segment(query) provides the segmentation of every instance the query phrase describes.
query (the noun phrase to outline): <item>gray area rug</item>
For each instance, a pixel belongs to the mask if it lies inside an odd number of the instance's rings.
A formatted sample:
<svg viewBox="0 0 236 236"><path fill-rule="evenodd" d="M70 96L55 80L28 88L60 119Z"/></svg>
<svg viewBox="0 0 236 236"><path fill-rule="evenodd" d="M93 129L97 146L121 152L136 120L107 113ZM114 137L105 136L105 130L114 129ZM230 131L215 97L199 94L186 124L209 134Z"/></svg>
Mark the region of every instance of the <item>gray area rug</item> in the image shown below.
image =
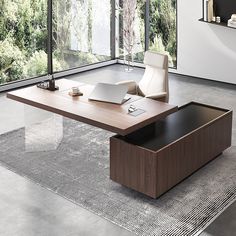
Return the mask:
<svg viewBox="0 0 236 236"><path fill-rule="evenodd" d="M68 119L64 119L63 124L63 138L56 150L50 151L40 151L30 152L25 149L25 129L20 129L0 136L0 161L2 165L21 175L26 177L83 207L139 235L193 235L203 228L208 222L236 198L236 148L232 147L226 151L219 157L179 184L161 197L155 200L138 193L113 182L109 178L109 137L114 134Z"/></svg>

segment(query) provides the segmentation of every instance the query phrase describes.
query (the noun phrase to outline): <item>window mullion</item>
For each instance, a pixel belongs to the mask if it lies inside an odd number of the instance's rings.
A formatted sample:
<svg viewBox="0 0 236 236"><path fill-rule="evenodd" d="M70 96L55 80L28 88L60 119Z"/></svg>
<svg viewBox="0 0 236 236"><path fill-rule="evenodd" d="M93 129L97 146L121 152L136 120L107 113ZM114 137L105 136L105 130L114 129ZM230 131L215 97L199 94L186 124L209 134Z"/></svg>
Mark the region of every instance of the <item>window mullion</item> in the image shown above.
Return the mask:
<svg viewBox="0 0 236 236"><path fill-rule="evenodd" d="M150 0L146 0L145 13L145 50L146 52L149 48L149 37L150 21Z"/></svg>

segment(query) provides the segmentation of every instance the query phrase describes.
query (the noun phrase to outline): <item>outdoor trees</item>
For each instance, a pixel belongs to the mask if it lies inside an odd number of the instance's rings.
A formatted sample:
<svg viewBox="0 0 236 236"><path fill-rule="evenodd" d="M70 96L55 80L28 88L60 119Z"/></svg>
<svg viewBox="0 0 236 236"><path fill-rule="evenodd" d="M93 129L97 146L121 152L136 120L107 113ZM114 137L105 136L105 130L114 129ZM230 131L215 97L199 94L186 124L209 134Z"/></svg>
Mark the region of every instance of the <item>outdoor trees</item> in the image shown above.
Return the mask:
<svg viewBox="0 0 236 236"><path fill-rule="evenodd" d="M100 56L96 55L93 55L92 48L92 27L93 20L92 16L93 4L92 0L83 1L79 0L68 0L62 1L58 0L54 0L53 3L53 57L54 61L58 60L60 63L63 69L67 69L80 66L80 65L89 64L95 63L100 61ZM55 71L57 71L55 67Z"/></svg>
<svg viewBox="0 0 236 236"><path fill-rule="evenodd" d="M125 16L125 10L128 6L135 11L135 17L132 24L128 23L130 29L128 31L132 37L131 30L131 26L133 31L133 41L132 45L133 57L135 61L141 62L143 61L145 46L145 27L149 28L149 34L147 37L149 41L147 42L148 50L154 51L167 54L169 58L169 65L175 68L176 64L177 49L176 36L176 0L150 0L149 11L149 22L145 21L146 11L146 1L142 0L137 0L135 4L128 0L120 0L120 5L121 9L120 11L122 14L120 18L120 40L121 56L125 55L126 46L129 36L126 31L126 21L130 18Z"/></svg>
<svg viewBox="0 0 236 236"><path fill-rule="evenodd" d="M11 81L20 79L20 78L23 73L24 59L25 57L21 50L16 46L14 44L12 39L8 37L2 41L0 41L0 83L10 82Z"/></svg>
<svg viewBox="0 0 236 236"><path fill-rule="evenodd" d="M150 26L149 41L150 49L156 51L162 52L168 54L169 58L170 66L176 66L177 47L176 38L176 0L151 0L150 7Z"/></svg>
<svg viewBox="0 0 236 236"><path fill-rule="evenodd" d="M64 54L66 48L69 46L70 36L70 31L72 23L73 18L72 9L72 4L70 0L60 1L61 0L57 0L53 1L53 16L52 20L53 24L53 41L54 53L56 57L60 58L60 60L64 65L65 61ZM66 65L63 66L66 67Z"/></svg>
<svg viewBox="0 0 236 236"><path fill-rule="evenodd" d="M0 78L0 83L8 82L28 77L28 61L35 52L36 51L41 50L46 51L47 29L47 4L45 0L33 0L29 1L19 0L11 0L13 1L2 0L0 7ZM33 76L40 75L46 73L45 68L38 74L31 72L30 75Z"/></svg>
<svg viewBox="0 0 236 236"><path fill-rule="evenodd" d="M53 0L53 36L53 66L54 72L65 70L110 59L110 0L105 0L101 2L94 0ZM47 66L47 41L48 37L47 24L47 17L48 13L47 0L1 0L0 5L0 84L26 78L39 76L47 74L48 69ZM107 46L108 50L102 50L98 43L97 36L103 39L107 36L109 45ZM103 31L106 26L106 34L99 32L98 25ZM95 9L99 7L101 11Z"/></svg>
<svg viewBox="0 0 236 236"><path fill-rule="evenodd" d="M54 72L65 70L111 59L111 48L115 45L110 45L111 29L111 0L105 0L101 1L93 0L53 0L53 66ZM47 0L0 0L0 84L22 79L39 76L47 74L47 41L48 37L47 24L47 17L48 11ZM145 48L145 27L148 23L149 33L149 49L154 51L163 52L169 55L171 65L176 66L176 0L150 0L150 21L145 23L145 12L146 0L119 0L118 9L120 13L119 22L120 31L117 37L119 37L121 57L126 53L133 53L132 57L137 61L142 61Z"/></svg>

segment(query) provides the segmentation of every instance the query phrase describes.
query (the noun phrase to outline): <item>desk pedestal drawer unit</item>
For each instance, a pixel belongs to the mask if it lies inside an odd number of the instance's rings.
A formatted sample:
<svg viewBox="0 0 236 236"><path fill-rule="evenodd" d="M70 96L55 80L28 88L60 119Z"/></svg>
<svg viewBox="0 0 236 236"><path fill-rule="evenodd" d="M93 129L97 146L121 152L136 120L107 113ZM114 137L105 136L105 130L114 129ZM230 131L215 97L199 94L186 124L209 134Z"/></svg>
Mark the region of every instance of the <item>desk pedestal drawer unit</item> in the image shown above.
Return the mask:
<svg viewBox="0 0 236 236"><path fill-rule="evenodd" d="M219 155L226 149L231 146L232 124L232 111L193 102L182 107L176 112L169 115L161 120L125 136L118 135L111 137L110 144L110 175L111 179L123 185L145 194L153 198L156 198L165 192L190 175L204 165Z"/></svg>

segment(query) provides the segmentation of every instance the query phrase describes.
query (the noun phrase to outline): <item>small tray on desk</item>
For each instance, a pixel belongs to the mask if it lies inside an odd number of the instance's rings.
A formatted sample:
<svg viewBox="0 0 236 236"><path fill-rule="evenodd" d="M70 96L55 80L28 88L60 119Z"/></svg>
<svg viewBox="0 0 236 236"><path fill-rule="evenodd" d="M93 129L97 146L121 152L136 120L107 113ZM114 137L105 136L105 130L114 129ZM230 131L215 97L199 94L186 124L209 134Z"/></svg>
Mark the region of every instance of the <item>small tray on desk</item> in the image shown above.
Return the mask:
<svg viewBox="0 0 236 236"><path fill-rule="evenodd" d="M145 110L141 109L136 109L135 111L127 113L130 115L136 117L146 112Z"/></svg>
<svg viewBox="0 0 236 236"><path fill-rule="evenodd" d="M83 93L82 92L76 93L76 94L70 91L69 90L68 94L73 97L82 96L83 96Z"/></svg>

